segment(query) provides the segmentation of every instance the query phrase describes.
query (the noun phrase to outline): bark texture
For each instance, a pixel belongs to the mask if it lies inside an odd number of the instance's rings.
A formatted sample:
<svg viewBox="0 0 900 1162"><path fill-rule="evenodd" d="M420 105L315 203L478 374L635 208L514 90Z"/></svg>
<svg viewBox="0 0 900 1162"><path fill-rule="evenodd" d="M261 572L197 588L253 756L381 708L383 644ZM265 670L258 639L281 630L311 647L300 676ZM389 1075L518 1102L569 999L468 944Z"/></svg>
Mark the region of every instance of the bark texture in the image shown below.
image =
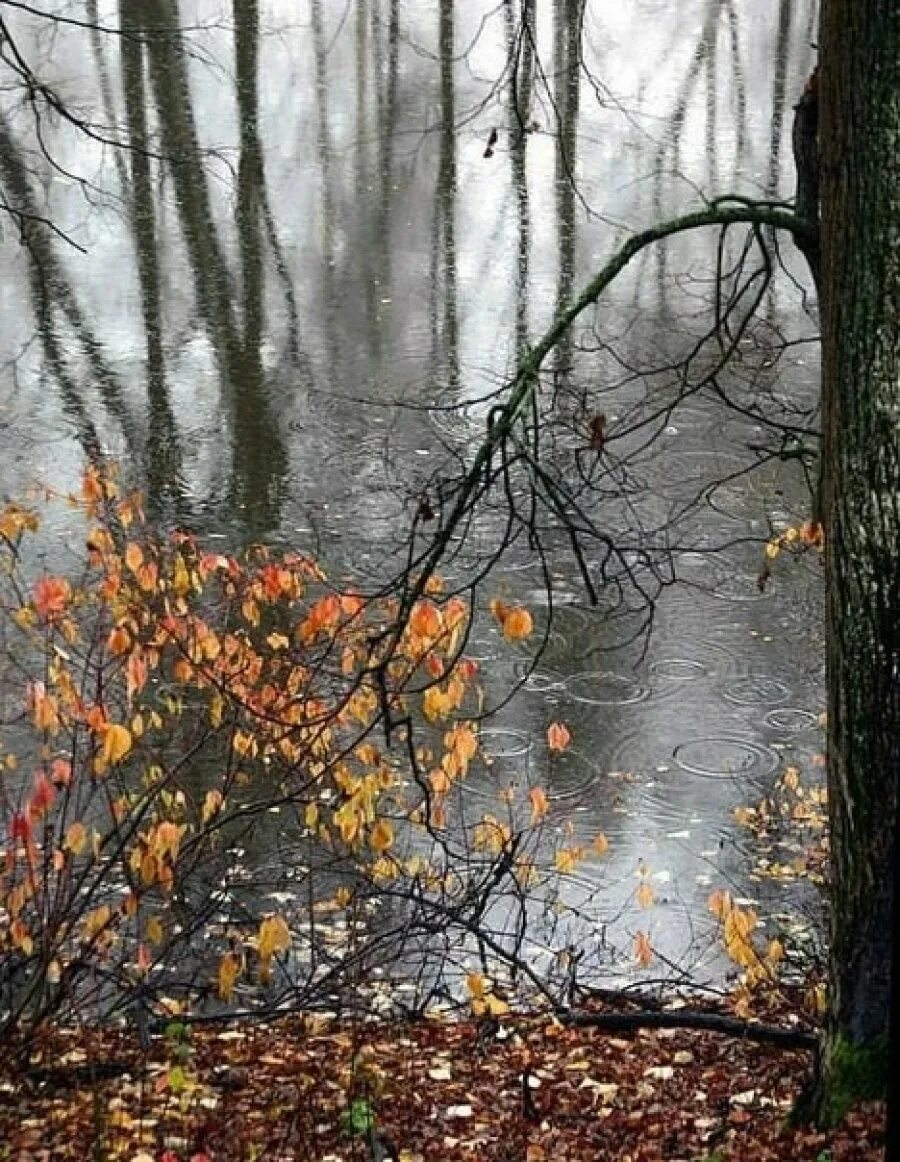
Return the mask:
<svg viewBox="0 0 900 1162"><path fill-rule="evenodd" d="M900 0L823 0L820 39L819 132L822 270L823 406L829 665L829 782L833 862L831 1015L816 1106L821 1120L835 1121L851 1101L884 1089L890 1012L896 806L900 757L900 568L897 561L900 542Z"/></svg>

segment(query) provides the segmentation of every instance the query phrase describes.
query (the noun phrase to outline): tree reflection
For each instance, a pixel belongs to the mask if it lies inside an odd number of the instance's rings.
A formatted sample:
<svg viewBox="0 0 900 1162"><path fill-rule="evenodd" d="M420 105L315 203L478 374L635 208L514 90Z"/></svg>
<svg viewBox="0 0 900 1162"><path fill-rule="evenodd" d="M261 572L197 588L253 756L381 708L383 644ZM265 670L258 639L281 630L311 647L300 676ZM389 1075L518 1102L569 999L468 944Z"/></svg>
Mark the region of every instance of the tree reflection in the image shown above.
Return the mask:
<svg viewBox="0 0 900 1162"><path fill-rule="evenodd" d="M130 193L128 204L134 242L146 347L148 410L144 465L148 503L151 513L159 512L168 494L180 494L182 459L179 435L166 384L161 303L161 281L148 126L144 54L133 17L133 6L126 0L119 0L120 25L124 33L120 50L122 90L124 98L126 127L129 145L130 179L124 186Z"/></svg>
<svg viewBox="0 0 900 1162"><path fill-rule="evenodd" d="M89 458L95 460L100 457L102 444L88 397L80 386L76 355L80 354L103 408L120 432L131 455L136 455L140 445L139 432L127 405L121 384L106 360L101 343L79 304L57 253L50 227L43 217L20 146L13 136L6 117L0 112L0 173L4 188L19 215L21 239L28 257L31 299L48 368L59 381L63 409L72 421L79 440ZM62 323L68 331L59 331Z"/></svg>
<svg viewBox="0 0 900 1162"><path fill-rule="evenodd" d="M560 310L572 297L574 283L577 234L575 219L577 180L578 124L580 102L581 42L585 0L556 0L554 7L554 99L558 124L556 158L556 196L559 269L557 288L557 303ZM567 382L572 360L571 339L567 334L557 348L554 357L554 368L559 384Z"/></svg>
<svg viewBox="0 0 900 1162"><path fill-rule="evenodd" d="M257 128L258 14L255 4L236 4L235 48L241 148L238 177L237 213L243 296L243 336L237 326L225 253L215 224L190 90L177 0L123 0L123 5L132 7L131 19L142 29L162 148L173 183L179 219L188 254L197 305L219 367L230 420L232 460L230 498L250 535L257 536L277 526L287 463L286 451L266 390L260 357L262 322L262 284L260 195L262 167Z"/></svg>
<svg viewBox="0 0 900 1162"><path fill-rule="evenodd" d="M435 364L442 367L445 380L452 388L459 384L459 352L457 282L456 206L457 188L455 65L454 55L455 31L454 0L439 0L439 19L440 109L440 152L436 196L436 210L432 246L432 336ZM443 312L438 306L442 298Z"/></svg>

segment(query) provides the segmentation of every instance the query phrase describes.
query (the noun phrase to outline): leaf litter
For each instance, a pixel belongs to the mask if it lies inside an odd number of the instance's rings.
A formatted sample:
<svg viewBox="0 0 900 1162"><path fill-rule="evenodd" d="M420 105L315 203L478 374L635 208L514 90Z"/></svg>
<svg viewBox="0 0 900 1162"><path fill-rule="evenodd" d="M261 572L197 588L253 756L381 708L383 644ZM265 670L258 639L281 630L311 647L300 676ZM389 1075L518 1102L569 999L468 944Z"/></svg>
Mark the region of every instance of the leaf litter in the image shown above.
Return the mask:
<svg viewBox="0 0 900 1162"><path fill-rule="evenodd" d="M413 1022L364 1021L300 1015L269 1024L202 1025L185 1032L176 1064L170 1039L157 1036L143 1053L126 1030L98 1029L48 1032L26 1067L4 1066L0 1074L0 1139L10 1160L151 1159L155 1162L224 1162L301 1159L349 1162L377 1157L405 1162L579 1162L603 1158L623 1162L704 1162L708 1160L875 1162L883 1151L883 1105L861 1105L833 1132L788 1126L788 1113L810 1078L810 1053L696 1029L640 1029L627 1035L566 1025L548 1014L487 1016L466 1019L428 1018Z"/></svg>

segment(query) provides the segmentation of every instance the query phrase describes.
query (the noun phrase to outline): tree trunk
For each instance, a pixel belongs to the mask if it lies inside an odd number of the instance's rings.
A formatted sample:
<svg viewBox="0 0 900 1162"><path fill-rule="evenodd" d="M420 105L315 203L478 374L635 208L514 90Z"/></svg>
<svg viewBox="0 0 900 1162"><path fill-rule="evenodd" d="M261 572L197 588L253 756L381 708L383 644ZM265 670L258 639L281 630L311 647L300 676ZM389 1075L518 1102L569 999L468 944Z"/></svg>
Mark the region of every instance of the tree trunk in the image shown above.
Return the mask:
<svg viewBox="0 0 900 1162"><path fill-rule="evenodd" d="M890 1026L894 838L900 758L900 577L897 552L900 541L900 3L896 0L823 0L820 39L820 123L823 373L829 716L829 788L832 842L831 1005L815 1108L821 1121L836 1122L854 1100L885 1092Z"/></svg>

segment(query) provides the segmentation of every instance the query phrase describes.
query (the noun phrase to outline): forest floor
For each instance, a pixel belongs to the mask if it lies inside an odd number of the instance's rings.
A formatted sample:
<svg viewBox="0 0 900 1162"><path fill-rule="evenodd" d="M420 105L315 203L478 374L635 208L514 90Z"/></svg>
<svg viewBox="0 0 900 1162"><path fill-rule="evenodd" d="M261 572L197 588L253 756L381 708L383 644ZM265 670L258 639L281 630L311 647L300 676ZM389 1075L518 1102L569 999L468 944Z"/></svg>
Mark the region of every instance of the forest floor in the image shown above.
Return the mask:
<svg viewBox="0 0 900 1162"><path fill-rule="evenodd" d="M297 1016L269 1024L186 1026L176 1021L143 1052L125 1030L57 1031L44 1039L27 1068L0 1067L0 1160L130 1160L134 1162L269 1162L362 1162L395 1158L402 1162L572 1162L576 1160L744 1162L874 1162L882 1157L884 1108L874 1103L854 1110L832 1133L788 1127L787 1116L810 1077L811 1051L757 1043L720 1032L648 1027L629 1031L572 1027L547 1014L494 1019L430 1019L398 1023ZM778 1024L798 1028L799 1020L782 1011Z"/></svg>

